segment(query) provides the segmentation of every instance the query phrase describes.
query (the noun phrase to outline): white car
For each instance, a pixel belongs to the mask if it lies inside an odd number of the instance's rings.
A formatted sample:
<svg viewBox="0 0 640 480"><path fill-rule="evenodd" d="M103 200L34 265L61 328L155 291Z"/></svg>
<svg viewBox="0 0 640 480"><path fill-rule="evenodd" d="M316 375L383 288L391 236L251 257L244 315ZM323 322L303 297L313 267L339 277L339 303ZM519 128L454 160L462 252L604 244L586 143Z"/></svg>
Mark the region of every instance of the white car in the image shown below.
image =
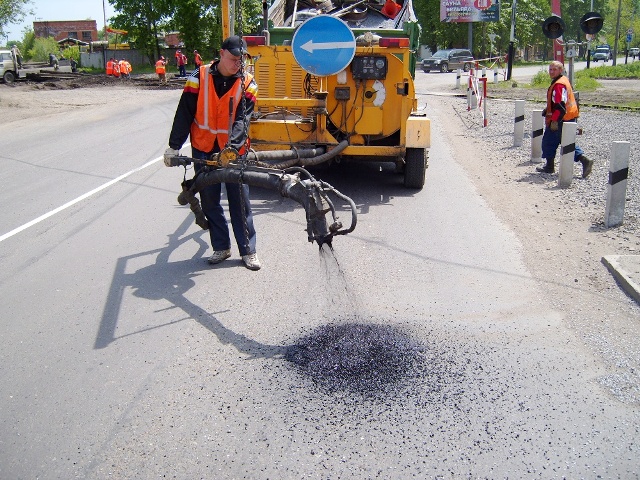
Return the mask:
<svg viewBox="0 0 640 480"><path fill-rule="evenodd" d="M592 56L592 60L595 62L602 60L606 62L612 59L612 55L610 50L609 49L601 48L597 48L595 52Z"/></svg>

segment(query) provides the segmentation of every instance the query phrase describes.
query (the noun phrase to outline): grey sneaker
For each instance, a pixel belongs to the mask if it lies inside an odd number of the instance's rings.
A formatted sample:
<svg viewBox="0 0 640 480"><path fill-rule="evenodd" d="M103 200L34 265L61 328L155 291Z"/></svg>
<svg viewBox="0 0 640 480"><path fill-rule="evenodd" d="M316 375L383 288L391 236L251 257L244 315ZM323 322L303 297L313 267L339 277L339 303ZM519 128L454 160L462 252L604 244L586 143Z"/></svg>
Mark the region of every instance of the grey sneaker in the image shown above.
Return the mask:
<svg viewBox="0 0 640 480"><path fill-rule="evenodd" d="M229 258L231 255L230 249L228 249L224 250L214 251L213 255L208 258L208 263L214 265L212 264L217 264Z"/></svg>
<svg viewBox="0 0 640 480"><path fill-rule="evenodd" d="M244 255L242 256L242 260L247 268L251 270L258 270L261 268L261 264L256 253L251 253L253 254Z"/></svg>

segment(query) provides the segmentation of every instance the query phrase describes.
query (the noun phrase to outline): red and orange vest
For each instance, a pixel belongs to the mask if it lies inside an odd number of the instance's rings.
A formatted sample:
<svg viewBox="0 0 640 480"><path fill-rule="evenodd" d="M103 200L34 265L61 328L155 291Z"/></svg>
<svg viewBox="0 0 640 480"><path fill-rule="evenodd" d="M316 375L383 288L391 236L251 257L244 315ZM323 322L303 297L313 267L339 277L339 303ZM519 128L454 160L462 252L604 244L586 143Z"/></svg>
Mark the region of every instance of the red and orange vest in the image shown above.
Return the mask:
<svg viewBox="0 0 640 480"><path fill-rule="evenodd" d="M232 87L222 97L218 97L214 85L212 75L210 75L210 65L200 67L199 73L200 81L196 114L190 130L191 145L202 152L209 152L213 150L216 139L220 150L224 148L228 142L230 124L234 121L243 92L249 85L253 78L250 73L245 73L244 88L242 86L241 78L236 79ZM229 109L232 102L232 110Z"/></svg>
<svg viewBox="0 0 640 480"><path fill-rule="evenodd" d="M565 105L566 111L562 121L572 121L579 117L579 111L571 85L568 78L565 76L561 76L550 86L547 92L547 100L545 120L547 127L551 122L551 117L553 112L552 107L552 96L553 90L556 84L563 84L567 92L567 100Z"/></svg>

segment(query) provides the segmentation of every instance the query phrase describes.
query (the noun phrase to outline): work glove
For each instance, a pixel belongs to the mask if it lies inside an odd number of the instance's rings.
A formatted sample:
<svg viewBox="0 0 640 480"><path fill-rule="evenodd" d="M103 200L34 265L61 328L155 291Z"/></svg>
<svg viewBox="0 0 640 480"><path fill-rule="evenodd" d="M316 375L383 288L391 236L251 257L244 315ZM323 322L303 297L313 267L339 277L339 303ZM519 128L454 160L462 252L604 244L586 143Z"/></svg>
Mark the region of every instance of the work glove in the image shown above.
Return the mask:
<svg viewBox="0 0 640 480"><path fill-rule="evenodd" d="M174 148L169 148L165 151L164 156L164 162L165 166L170 167L174 166L172 163L172 157L180 155L179 154L179 150L173 149Z"/></svg>
<svg viewBox="0 0 640 480"><path fill-rule="evenodd" d="M559 127L558 122L559 121L551 121L550 126L549 126L552 131L557 131Z"/></svg>

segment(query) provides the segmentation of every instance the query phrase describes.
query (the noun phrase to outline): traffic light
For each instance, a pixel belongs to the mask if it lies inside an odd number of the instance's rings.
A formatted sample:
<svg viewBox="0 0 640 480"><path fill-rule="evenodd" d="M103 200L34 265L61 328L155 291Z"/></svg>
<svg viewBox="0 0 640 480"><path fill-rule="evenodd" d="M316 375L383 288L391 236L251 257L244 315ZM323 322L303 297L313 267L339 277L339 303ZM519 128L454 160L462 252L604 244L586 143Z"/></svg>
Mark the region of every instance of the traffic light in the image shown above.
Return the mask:
<svg viewBox="0 0 640 480"><path fill-rule="evenodd" d="M599 32L602 28L603 24L603 18L599 13L595 12L588 12L581 18L580 22L580 26L583 32L587 34L595 34Z"/></svg>
<svg viewBox="0 0 640 480"><path fill-rule="evenodd" d="M543 33L547 38L554 39L561 37L563 33L565 28L565 24L561 17L556 15L552 15L543 22L542 28Z"/></svg>

